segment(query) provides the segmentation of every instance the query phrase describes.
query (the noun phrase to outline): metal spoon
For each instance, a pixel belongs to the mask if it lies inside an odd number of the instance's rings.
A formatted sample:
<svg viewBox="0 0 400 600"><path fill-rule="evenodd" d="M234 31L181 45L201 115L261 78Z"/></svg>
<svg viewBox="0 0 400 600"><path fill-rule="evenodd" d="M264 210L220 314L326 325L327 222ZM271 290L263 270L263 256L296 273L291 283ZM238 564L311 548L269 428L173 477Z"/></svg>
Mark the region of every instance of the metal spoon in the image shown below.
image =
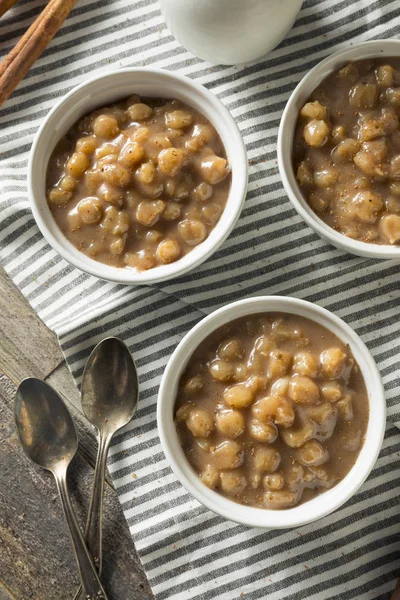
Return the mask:
<svg viewBox="0 0 400 600"><path fill-rule="evenodd" d="M15 418L18 432L22 447L27 456L35 463L43 468L52 472L56 481L64 513L69 529L74 550L80 573L80 577L86 600L107 600L106 596L78 526L70 500L66 481L67 469L78 447L77 435L73 421L66 407L58 394L46 383L36 378L26 378L20 384L17 391L15 405Z"/></svg>
<svg viewBox="0 0 400 600"><path fill-rule="evenodd" d="M86 543L100 574L102 565L102 520L104 483L107 455L113 435L132 420L137 408L139 393L139 387L137 371L131 354L126 345L116 337L109 337L101 341L93 350L84 369L82 384L82 405L85 416L97 429L99 433L98 444L98 451L94 476L93 488L85 534ZM74 599L85 599L79 589Z"/></svg>

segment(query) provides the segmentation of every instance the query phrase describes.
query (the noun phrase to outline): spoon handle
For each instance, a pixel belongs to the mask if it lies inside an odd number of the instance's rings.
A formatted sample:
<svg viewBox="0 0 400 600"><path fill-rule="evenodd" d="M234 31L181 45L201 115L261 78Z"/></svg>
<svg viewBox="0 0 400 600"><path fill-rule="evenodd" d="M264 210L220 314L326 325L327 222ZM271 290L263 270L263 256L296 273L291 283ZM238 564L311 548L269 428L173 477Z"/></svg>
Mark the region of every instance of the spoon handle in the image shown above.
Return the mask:
<svg viewBox="0 0 400 600"><path fill-rule="evenodd" d="M66 471L55 474L55 477L64 513L69 529L71 539L79 569L81 581L84 592L84 596L85 600L107 600L107 598L85 544L74 513L70 500L66 482Z"/></svg>
<svg viewBox="0 0 400 600"><path fill-rule="evenodd" d="M105 436L100 430L99 442L94 475L94 480L85 533L85 537L86 543L99 574L101 573L102 565L102 529L103 507L103 499L104 487L106 464L109 447L111 440L111 436ZM85 600L81 587L75 595L74 600Z"/></svg>

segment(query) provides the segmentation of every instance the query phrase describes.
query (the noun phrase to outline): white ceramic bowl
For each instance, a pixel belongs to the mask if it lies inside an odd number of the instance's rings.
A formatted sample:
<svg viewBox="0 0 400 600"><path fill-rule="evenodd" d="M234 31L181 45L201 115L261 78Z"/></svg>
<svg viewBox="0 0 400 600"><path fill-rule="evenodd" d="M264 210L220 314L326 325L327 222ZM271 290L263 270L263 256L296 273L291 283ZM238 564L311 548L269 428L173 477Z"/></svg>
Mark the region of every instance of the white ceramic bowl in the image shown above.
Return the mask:
<svg viewBox="0 0 400 600"><path fill-rule="evenodd" d="M278 164L281 177L286 193L297 211L309 225L322 237L336 247L360 256L384 259L396 258L400 259L400 246L384 245L363 242L352 239L338 232L322 221L310 207L304 198L296 179L292 163L292 150L295 127L300 110L312 93L329 74L344 66L347 62L371 58L375 58L400 56L400 40L391 39L387 40L376 40L352 45L331 55L318 64L302 79L293 92L289 99L282 115L278 136Z"/></svg>
<svg viewBox="0 0 400 600"><path fill-rule="evenodd" d="M386 418L386 408L383 388L379 372L369 351L355 332L339 318L325 309L305 301L288 297L268 296L242 300L223 307L205 318L187 333L172 355L165 370L159 389L157 412L158 430L164 452L175 474L191 495L211 510L227 519L249 526L275 529L299 526L319 519L331 513L353 496L368 476L376 461L383 441ZM364 444L354 466L343 480L334 487L311 500L287 510L266 510L240 505L207 488L197 476L187 460L179 442L173 418L174 405L180 378L193 352L202 341L215 330L228 322L245 315L275 311L299 315L311 319L328 329L344 342L349 344L352 352L362 371L368 392L370 415Z"/></svg>
<svg viewBox="0 0 400 600"><path fill-rule="evenodd" d="M182 45L194 54L213 63L230 65L246 63L260 58L277 46L291 28L301 8L303 0L177 0L161 0L161 9L167 25Z"/></svg>
<svg viewBox="0 0 400 600"><path fill-rule="evenodd" d="M39 129L32 146L28 168L28 188L32 211L42 233L51 246L65 259L83 271L103 279L124 284L148 284L163 281L184 274L206 260L223 242L231 232L240 214L244 202L247 186L247 159L245 146L237 125L229 112L219 100L204 87L183 76L157 69L141 68L127 68L100 75L74 88L54 106ZM128 268L117 268L95 261L81 252L63 235L53 218L45 198L45 180L48 161L56 144L79 118L92 110L128 96L134 93L150 97L177 98L198 110L214 125L223 142L232 171L232 183L225 209L219 221L206 240L176 262L141 272Z"/></svg>

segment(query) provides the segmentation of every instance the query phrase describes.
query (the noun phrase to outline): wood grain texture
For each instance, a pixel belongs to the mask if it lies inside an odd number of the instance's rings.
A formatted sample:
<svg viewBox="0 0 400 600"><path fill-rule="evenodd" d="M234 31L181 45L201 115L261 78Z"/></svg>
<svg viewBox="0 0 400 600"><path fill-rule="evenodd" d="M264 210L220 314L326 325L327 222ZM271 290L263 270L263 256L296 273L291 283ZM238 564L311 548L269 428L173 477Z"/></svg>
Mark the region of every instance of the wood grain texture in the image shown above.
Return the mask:
<svg viewBox="0 0 400 600"><path fill-rule="evenodd" d="M93 478L93 466L97 447L92 428L81 412L78 392L72 377L63 359L55 335L46 328L2 270L0 272L0 374L0 402L0 600L67 600L74 597L78 581L77 572L53 477L29 462L23 453L18 441L13 418L13 405L17 382L25 376L32 375L44 378L65 397L78 429L80 441L79 450L70 467L68 481L73 503L82 529L86 517ZM104 556L103 577L110 600L149 600L153 598L135 549L116 494L108 477L105 493L104 520Z"/></svg>
<svg viewBox="0 0 400 600"><path fill-rule="evenodd" d="M0 369L17 385L22 378L28 376L34 376L44 378L63 362L63 358L55 334L49 331L4 272L0 266L0 330L1 334L0 347Z"/></svg>
<svg viewBox="0 0 400 600"><path fill-rule="evenodd" d="M42 378L61 394L74 417L80 440L80 452L90 464L94 466L96 457L97 445L94 435L94 428L87 421L82 412L79 393L72 376L65 362L55 334L46 327L33 310L27 301L17 289L0 266L0 371L5 374L17 385L24 377L31 376Z"/></svg>

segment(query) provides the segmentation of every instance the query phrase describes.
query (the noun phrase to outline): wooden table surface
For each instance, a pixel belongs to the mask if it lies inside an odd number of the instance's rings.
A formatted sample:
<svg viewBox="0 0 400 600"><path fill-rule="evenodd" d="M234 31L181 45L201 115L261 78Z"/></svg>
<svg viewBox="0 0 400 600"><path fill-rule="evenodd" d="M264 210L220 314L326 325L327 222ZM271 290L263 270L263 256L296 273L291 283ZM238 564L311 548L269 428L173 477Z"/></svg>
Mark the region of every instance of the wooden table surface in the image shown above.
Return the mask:
<svg viewBox="0 0 400 600"><path fill-rule="evenodd" d="M0 266L0 507L0 600L73 600L78 583L77 571L53 477L29 462L20 448L13 418L13 404L17 384L26 376L35 376L44 379L63 395L76 423L80 441L79 450L69 469L69 487L80 524L84 528L92 483L97 445L93 431L81 411L78 391L63 358L55 335L43 324ZM116 494L108 477L105 492L104 522L103 581L110 600L149 600L153 598L134 546Z"/></svg>

